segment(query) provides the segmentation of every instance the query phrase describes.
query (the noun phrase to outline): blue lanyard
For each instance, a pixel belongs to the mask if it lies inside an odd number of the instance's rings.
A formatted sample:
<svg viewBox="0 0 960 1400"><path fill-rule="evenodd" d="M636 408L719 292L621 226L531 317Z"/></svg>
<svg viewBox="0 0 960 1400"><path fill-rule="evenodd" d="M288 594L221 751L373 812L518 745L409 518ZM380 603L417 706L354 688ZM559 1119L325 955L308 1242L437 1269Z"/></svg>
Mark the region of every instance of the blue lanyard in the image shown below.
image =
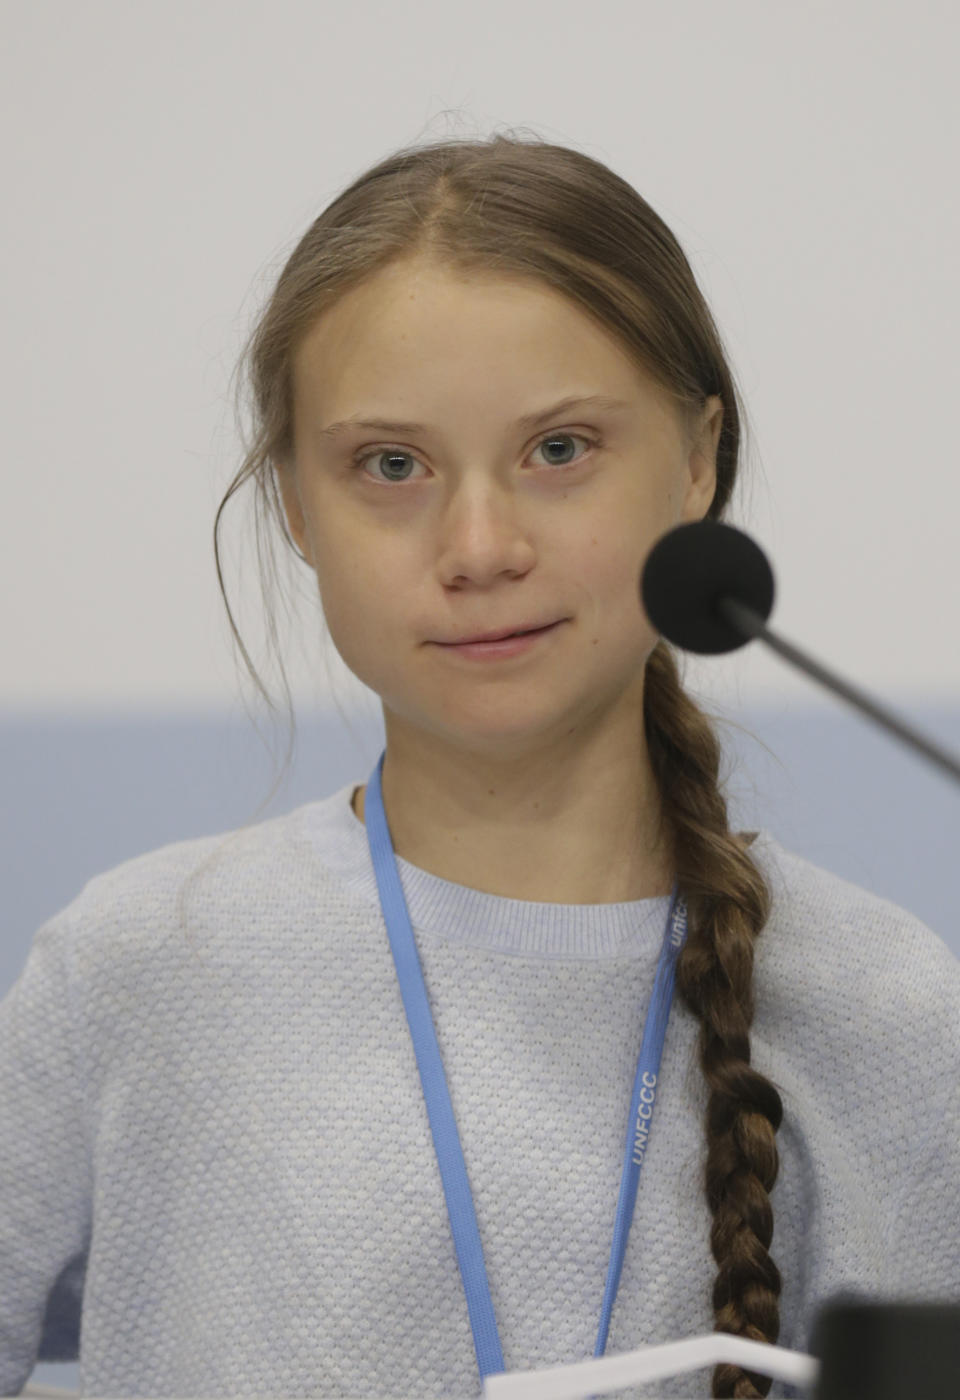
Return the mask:
<svg viewBox="0 0 960 1400"><path fill-rule="evenodd" d="M365 793L365 823L380 899L418 1065L472 1328L481 1379L505 1370L470 1187L424 981L383 804L381 782L385 749L373 769ZM676 962L687 936L687 910L675 883L651 1000L645 1023L627 1129L625 1157L595 1357L604 1354L653 1115L661 1058L673 994Z"/></svg>

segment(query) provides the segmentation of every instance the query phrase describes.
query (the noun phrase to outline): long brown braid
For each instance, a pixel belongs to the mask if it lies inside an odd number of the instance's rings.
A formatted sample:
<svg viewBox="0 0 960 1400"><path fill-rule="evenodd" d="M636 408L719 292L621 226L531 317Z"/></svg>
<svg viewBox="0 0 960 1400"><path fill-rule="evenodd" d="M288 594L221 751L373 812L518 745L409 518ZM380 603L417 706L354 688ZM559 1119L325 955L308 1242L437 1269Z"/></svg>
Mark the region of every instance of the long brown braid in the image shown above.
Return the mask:
<svg viewBox="0 0 960 1400"><path fill-rule="evenodd" d="M674 650L662 639L649 657L645 675L645 731L665 819L674 834L675 869L679 887L688 901L688 937L677 963L676 992L701 1023L699 1045L701 1066L710 1089L705 1121L707 1148L704 1185L713 1220L709 1242L719 1270L713 1287L714 1329L773 1344L779 1336L781 1275L769 1251L774 1226L769 1194L778 1176L779 1160L775 1137L784 1112L775 1086L751 1067L749 1031L754 1015L753 980L754 944L769 915L770 891L742 841L729 830L726 801L717 782L722 752L711 722L682 688ZM713 1371L713 1397L752 1397L768 1395L772 1379L722 1363Z"/></svg>

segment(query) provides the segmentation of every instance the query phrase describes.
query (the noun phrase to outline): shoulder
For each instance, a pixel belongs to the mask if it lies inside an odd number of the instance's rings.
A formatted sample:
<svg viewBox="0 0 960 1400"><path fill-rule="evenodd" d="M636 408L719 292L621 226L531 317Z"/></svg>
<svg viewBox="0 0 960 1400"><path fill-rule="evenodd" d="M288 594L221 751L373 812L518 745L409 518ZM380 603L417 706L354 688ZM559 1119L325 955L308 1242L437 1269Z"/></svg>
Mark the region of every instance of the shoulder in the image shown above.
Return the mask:
<svg viewBox="0 0 960 1400"><path fill-rule="evenodd" d="M947 956L956 960L946 943L914 914L891 900L852 881L783 846L769 832L761 831L749 847L750 854L762 870L770 886L774 909L778 919L818 930L826 917L842 920L844 928L861 930L867 940L875 939L894 929L918 946L940 947Z"/></svg>
<svg viewBox="0 0 960 1400"><path fill-rule="evenodd" d="M948 1042L960 1062L960 961L942 937L913 913L781 846L769 833L761 832L749 851L767 879L771 894L771 912L755 948L757 976L765 981L766 994L784 1010L806 1006L811 1017L868 1019L878 1034L886 1028L910 1026L914 1037L929 1033L933 1045Z"/></svg>
<svg viewBox="0 0 960 1400"><path fill-rule="evenodd" d="M168 843L122 861L92 876L68 904L47 922L68 933L81 960L114 955L122 944L146 941L159 946L170 931L180 933L196 887L209 881L205 891L219 912L238 906L249 907L252 898L266 890L276 891L283 883L277 871L297 839L301 809L259 823Z"/></svg>
<svg viewBox="0 0 960 1400"><path fill-rule="evenodd" d="M960 1077L960 961L940 936L909 910L785 848L762 831L750 851L771 887L771 910L754 948L754 1016L750 1028L752 1064L776 1085L785 1107L784 1140L813 1159L823 1181L842 1193L844 1180L859 1193L877 1190L905 1200L918 1179L933 1172L944 1185L957 1177L956 1095ZM891 1156L888 1145L890 1123L895 1125L903 1146Z"/></svg>

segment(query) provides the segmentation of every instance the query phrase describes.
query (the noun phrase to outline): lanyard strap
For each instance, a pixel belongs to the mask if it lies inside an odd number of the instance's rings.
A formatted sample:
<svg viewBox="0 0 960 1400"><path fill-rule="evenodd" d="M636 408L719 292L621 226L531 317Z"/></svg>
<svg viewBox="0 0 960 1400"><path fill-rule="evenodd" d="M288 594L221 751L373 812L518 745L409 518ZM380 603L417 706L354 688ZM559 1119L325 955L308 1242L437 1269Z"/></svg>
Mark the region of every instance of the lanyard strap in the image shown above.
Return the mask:
<svg viewBox="0 0 960 1400"><path fill-rule="evenodd" d="M470 1186L423 976L384 809L381 784L385 749L376 763L365 790L365 822L379 895L420 1075L468 1309L481 1378L505 1371ZM649 1140L663 1048L674 989L676 962L687 935L687 908L675 882L651 999L646 1018L627 1128L625 1155L608 1273L594 1357L604 1354L633 1214L639 1178Z"/></svg>

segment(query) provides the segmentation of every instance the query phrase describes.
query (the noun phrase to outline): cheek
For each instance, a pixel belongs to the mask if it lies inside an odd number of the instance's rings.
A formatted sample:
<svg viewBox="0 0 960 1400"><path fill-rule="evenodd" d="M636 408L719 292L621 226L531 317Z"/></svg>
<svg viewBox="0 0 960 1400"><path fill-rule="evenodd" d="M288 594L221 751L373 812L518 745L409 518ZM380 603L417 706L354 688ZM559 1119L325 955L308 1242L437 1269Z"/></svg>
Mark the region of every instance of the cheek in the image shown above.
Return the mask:
<svg viewBox="0 0 960 1400"><path fill-rule="evenodd" d="M648 618L642 604L641 579L644 563L654 540L653 535L640 529L632 530L621 525L603 532L595 530L571 545L565 560L573 587L572 598L575 607L582 603L584 622L604 644L613 665L643 664L659 640L659 634Z"/></svg>
<svg viewBox="0 0 960 1400"><path fill-rule="evenodd" d="M325 620L330 639L345 666L363 684L378 694L382 694L388 682L390 669L395 660L396 630L379 612L376 600L345 590L341 586L330 599L323 602Z"/></svg>
<svg viewBox="0 0 960 1400"><path fill-rule="evenodd" d="M416 610L409 589L403 586L404 571L379 553L372 565L369 550L351 548L342 542L335 550L327 549L317 573L321 604L330 639L345 665L360 681L378 694L390 693L395 687L396 673L409 665L409 654L419 639L410 621Z"/></svg>
<svg viewBox="0 0 960 1400"><path fill-rule="evenodd" d="M576 540L572 540L562 556L569 574L602 609L618 612L622 609L630 610L639 595L639 582L644 554L641 542L621 527L612 529L608 527L605 531L595 529Z"/></svg>
<svg viewBox="0 0 960 1400"><path fill-rule="evenodd" d="M333 550L326 548L321 551L317 575L317 581L325 622L337 648L348 659L345 652L355 650L357 641L376 628L376 620L382 613L385 601L389 606L389 592L382 578L376 576L364 565L362 553L345 548Z"/></svg>

